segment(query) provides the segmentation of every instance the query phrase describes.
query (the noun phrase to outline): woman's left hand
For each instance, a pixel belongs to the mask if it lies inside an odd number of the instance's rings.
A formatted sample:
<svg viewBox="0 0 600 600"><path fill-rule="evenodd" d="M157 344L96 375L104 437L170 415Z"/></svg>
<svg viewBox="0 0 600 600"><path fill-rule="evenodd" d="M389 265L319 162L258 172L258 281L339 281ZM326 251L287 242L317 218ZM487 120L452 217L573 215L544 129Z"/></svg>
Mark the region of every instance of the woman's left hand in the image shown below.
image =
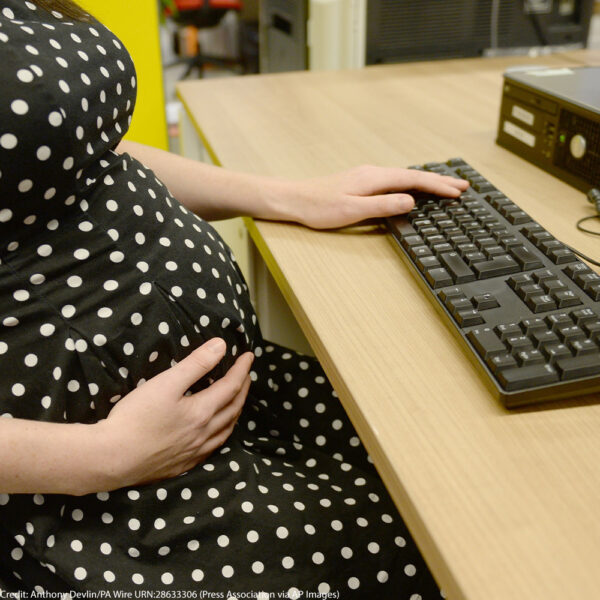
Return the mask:
<svg viewBox="0 0 600 600"><path fill-rule="evenodd" d="M329 175L300 181L286 182L286 192L281 197L286 206L279 208L289 214L287 220L292 220L316 229L343 227L371 218L380 218L408 212L414 207L414 198L406 191L417 190L451 198L459 196L470 185L465 180L412 169L381 167L365 165Z"/></svg>

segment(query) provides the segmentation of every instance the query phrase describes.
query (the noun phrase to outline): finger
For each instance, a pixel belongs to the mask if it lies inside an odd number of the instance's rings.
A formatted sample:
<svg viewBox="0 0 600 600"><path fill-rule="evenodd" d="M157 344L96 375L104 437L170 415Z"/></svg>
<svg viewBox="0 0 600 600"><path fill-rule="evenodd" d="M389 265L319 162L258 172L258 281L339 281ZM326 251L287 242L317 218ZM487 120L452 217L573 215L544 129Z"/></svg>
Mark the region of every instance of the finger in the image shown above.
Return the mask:
<svg viewBox="0 0 600 600"><path fill-rule="evenodd" d="M250 351L240 356L224 376L216 381L207 388L187 398L196 403L204 421L208 421L219 411L224 407L231 403L242 389L249 372L254 356Z"/></svg>
<svg viewBox="0 0 600 600"><path fill-rule="evenodd" d="M231 401L214 414L211 419L205 430L206 434L211 437L230 425L236 423L240 415L246 400L251 383L250 376L247 376L240 390Z"/></svg>
<svg viewBox="0 0 600 600"><path fill-rule="evenodd" d="M220 338L213 338L192 352L185 358L171 368L156 376L157 383L167 386L170 392L174 391L182 395L192 385L213 369L220 361L223 357L225 352L226 346L225 342Z"/></svg>
<svg viewBox="0 0 600 600"><path fill-rule="evenodd" d="M468 181L450 176L446 176L415 170L408 170L407 181L409 188L416 189L426 192L444 196L456 197L463 191L467 189L469 185Z"/></svg>

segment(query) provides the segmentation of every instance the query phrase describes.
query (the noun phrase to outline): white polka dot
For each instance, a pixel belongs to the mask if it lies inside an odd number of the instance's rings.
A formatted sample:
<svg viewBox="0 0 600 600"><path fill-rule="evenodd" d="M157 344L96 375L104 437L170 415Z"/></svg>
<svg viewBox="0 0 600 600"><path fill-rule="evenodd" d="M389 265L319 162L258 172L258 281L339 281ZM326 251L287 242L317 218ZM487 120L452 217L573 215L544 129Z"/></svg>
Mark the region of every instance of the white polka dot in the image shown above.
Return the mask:
<svg viewBox="0 0 600 600"><path fill-rule="evenodd" d="M251 543L255 543L257 542L259 538L259 534L255 530L251 530L246 534L247 540Z"/></svg>
<svg viewBox="0 0 600 600"><path fill-rule="evenodd" d="M190 540L187 544L187 548L191 551L197 551L200 547L200 543L199 541L194 539L195 540Z"/></svg>
<svg viewBox="0 0 600 600"><path fill-rule="evenodd" d="M52 252L52 248L51 246L47 244L42 244L44 245L39 246L37 250L38 254L42 257L46 257L50 256Z"/></svg>
<svg viewBox="0 0 600 600"><path fill-rule="evenodd" d="M12 386L11 390L13 394L14 395L18 397L22 396L24 395L26 390L24 385L20 383L16 383Z"/></svg>
<svg viewBox="0 0 600 600"><path fill-rule="evenodd" d="M378 544L375 542L370 542L367 547L369 552L370 552L373 554L374 554L378 553L380 549L379 544Z"/></svg>
<svg viewBox="0 0 600 600"><path fill-rule="evenodd" d="M28 112L29 108L27 102L21 99L15 99L11 104L11 108L14 113L18 115L24 115Z"/></svg>
<svg viewBox="0 0 600 600"><path fill-rule="evenodd" d="M160 530L165 528L166 524L165 520L161 518L157 518L154 522L154 525L155 529Z"/></svg>
<svg viewBox="0 0 600 600"><path fill-rule="evenodd" d="M174 579L173 575L168 572L166 572L161 575L161 580L163 584L168 585L172 583L173 583Z"/></svg>
<svg viewBox="0 0 600 600"><path fill-rule="evenodd" d="M134 518L133 518L128 521L128 526L131 530L135 531L139 529L141 524L139 520Z"/></svg>
<svg viewBox="0 0 600 600"><path fill-rule="evenodd" d="M346 546L341 549L341 553L342 557L346 559L350 559L353 555L353 553L352 549Z"/></svg>
<svg viewBox="0 0 600 600"><path fill-rule="evenodd" d="M414 576L416 573L416 567L412 564L407 564L404 568L404 573L408 576Z"/></svg>
<svg viewBox="0 0 600 600"><path fill-rule="evenodd" d="M233 567L229 565L225 565L222 569L221 574L222 572L223 577L227 578L231 578L233 576L234 572L234 571Z"/></svg>
<svg viewBox="0 0 600 600"><path fill-rule="evenodd" d="M48 116L48 120L49 122L52 126L57 127L61 125L63 121L63 118L60 112L56 111L52 111Z"/></svg>
<svg viewBox="0 0 600 600"><path fill-rule="evenodd" d="M107 343L107 339L104 335L100 334L96 334L93 338L93 343L97 346L102 346Z"/></svg>
<svg viewBox="0 0 600 600"><path fill-rule="evenodd" d="M256 574L261 574L264 570L264 564L260 561L255 561L252 565L252 571Z"/></svg>
<svg viewBox="0 0 600 600"><path fill-rule="evenodd" d="M78 552L79 552L83 549L83 545L81 541L79 540L73 540L70 545L73 551Z"/></svg>
<svg viewBox="0 0 600 600"><path fill-rule="evenodd" d="M6 208L1 210L0 211L0 222L4 223L9 221L12 218L13 214L11 210Z"/></svg>
<svg viewBox="0 0 600 600"><path fill-rule="evenodd" d="M387 572L382 570L377 573L377 581L381 583L384 583L388 581L389 576Z"/></svg>
<svg viewBox="0 0 600 600"><path fill-rule="evenodd" d="M62 307L61 312L63 316L63 317L68 318L67 319L72 317L75 315L76 311L75 307L72 305L66 305Z"/></svg>
<svg viewBox="0 0 600 600"><path fill-rule="evenodd" d="M192 572L191 576L194 581L199 582L203 580L204 576L204 574L202 570L198 569L194 569Z"/></svg>
<svg viewBox="0 0 600 600"><path fill-rule="evenodd" d="M277 528L276 533L277 537L281 539L284 539L288 537L289 533L288 529L285 527L281 526Z"/></svg>
<svg viewBox="0 0 600 600"><path fill-rule="evenodd" d="M352 577L348 579L348 587L351 589L357 589L360 587L360 583L359 579L355 577Z"/></svg>
<svg viewBox="0 0 600 600"><path fill-rule="evenodd" d="M312 556L312 561L316 564L321 564L323 563L325 559L324 555L320 552L314 552Z"/></svg>
<svg viewBox="0 0 600 600"><path fill-rule="evenodd" d="M82 281L81 277L74 275L70 276L67 280L67 284L69 287L76 288L81 286L82 282Z"/></svg>
<svg viewBox="0 0 600 600"><path fill-rule="evenodd" d="M30 70L26 69L19 69L17 72L17 77L20 81L24 83L28 83L32 82L34 78L33 74Z"/></svg>
<svg viewBox="0 0 600 600"><path fill-rule="evenodd" d="M116 578L113 572L106 570L103 574L103 576L106 582L110 583L114 582Z"/></svg>
<svg viewBox="0 0 600 600"><path fill-rule="evenodd" d="M217 544L221 547L225 547L229 545L229 540L228 536L224 535L220 535L217 540Z"/></svg>
<svg viewBox="0 0 600 600"><path fill-rule="evenodd" d="M112 552L112 548L110 544L106 542L105 542L100 545L100 549L101 553L107 555L111 553Z"/></svg>
<svg viewBox="0 0 600 600"><path fill-rule="evenodd" d="M84 580L87 576L87 572L85 568L81 567L77 567L74 572L74 575L77 580Z"/></svg>
<svg viewBox="0 0 600 600"><path fill-rule="evenodd" d="M144 578L141 574L137 573L134 573L131 578L133 583L137 584L135 585L140 585L144 582Z"/></svg>
<svg viewBox="0 0 600 600"><path fill-rule="evenodd" d="M20 302L22 302L28 300L30 296L28 291L26 290L21 289L14 292L13 295L14 299Z"/></svg>

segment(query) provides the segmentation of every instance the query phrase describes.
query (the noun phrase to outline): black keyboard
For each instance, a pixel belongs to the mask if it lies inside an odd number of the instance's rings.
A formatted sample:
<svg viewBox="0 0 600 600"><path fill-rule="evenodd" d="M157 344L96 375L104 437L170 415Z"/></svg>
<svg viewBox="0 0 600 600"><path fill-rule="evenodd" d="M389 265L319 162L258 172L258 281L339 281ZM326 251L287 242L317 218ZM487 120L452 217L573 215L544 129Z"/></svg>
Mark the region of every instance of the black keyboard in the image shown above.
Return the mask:
<svg viewBox="0 0 600 600"><path fill-rule="evenodd" d="M467 179L471 186L456 200L420 193L415 194L416 206L409 214L386 219L387 226L397 242L402 255L428 291L429 295L465 343L495 395L509 408L600 391L600 276L484 177L461 159L456 158L443 163L431 163L415 168Z"/></svg>

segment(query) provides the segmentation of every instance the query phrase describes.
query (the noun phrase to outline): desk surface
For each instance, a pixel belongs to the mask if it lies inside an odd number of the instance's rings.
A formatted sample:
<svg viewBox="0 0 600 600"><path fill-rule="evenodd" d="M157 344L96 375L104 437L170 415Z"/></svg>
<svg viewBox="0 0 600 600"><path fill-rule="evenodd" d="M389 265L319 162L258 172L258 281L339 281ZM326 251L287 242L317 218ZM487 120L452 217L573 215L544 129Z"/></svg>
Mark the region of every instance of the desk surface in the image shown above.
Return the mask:
<svg viewBox="0 0 600 600"><path fill-rule="evenodd" d="M333 232L318 232L285 223L249 222L251 232L309 341L325 368L436 577L450 599L488 600L543 599L592 599L600 595L600 404L597 397L535 409L508 412L492 397L455 338L398 255L381 227L365 226ZM358 71L293 73L180 83L179 95L214 158L227 168L294 177L317 175L363 163L404 166L462 156L558 237L591 255L600 256L598 240L576 231L575 219L593 212L584 195L494 144L501 95L502 73L507 65L540 63L554 65L600 64L600 52L581 51L534 59L521 57L459 60L371 67Z"/></svg>

